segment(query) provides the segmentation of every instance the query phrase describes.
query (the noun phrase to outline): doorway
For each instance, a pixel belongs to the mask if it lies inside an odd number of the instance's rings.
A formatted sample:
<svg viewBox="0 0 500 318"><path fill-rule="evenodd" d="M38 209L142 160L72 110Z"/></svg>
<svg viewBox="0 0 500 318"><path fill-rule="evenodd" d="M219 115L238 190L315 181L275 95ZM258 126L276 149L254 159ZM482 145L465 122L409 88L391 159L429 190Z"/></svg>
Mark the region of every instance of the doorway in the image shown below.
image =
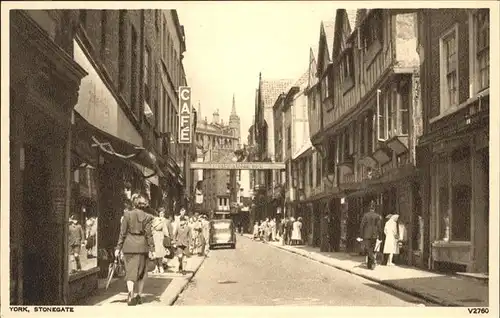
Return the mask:
<svg viewBox="0 0 500 318"><path fill-rule="evenodd" d="M25 145L25 167L23 177L23 217L24 221L23 228L23 252L24 256L23 261L23 301L25 305L47 305L51 299L57 299L57 285L52 277L56 271L52 271L51 256L58 251L51 250L54 246L49 238L54 237L50 232L51 226L50 222L51 218L50 213L51 209L50 194L48 190L50 179L49 161L46 150L32 145Z"/></svg>

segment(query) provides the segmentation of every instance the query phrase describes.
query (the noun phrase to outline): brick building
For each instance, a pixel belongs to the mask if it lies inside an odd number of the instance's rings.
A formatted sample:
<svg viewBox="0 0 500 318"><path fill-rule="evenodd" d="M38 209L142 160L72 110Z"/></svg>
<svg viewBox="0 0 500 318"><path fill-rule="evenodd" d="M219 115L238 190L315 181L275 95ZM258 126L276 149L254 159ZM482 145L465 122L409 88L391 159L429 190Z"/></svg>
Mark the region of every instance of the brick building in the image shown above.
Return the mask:
<svg viewBox="0 0 500 318"><path fill-rule="evenodd" d="M489 35L490 31L489 16L489 9L442 9L437 10L419 10L418 15L418 47L421 59L423 118L423 134L419 141L420 151L418 162L422 168L423 218L421 226L425 229L425 240L421 242L424 252L424 260L432 268L459 271L488 273L489 186Z"/></svg>
<svg viewBox="0 0 500 318"><path fill-rule="evenodd" d="M186 85L181 55L185 50L184 31L174 10L30 10L11 12L11 73L12 101L11 108L12 146L10 155L21 163L10 172L13 184L11 212L21 217L11 219L13 253L11 257L11 304L71 304L97 288L97 278L106 276L108 264L117 239L125 200L134 192L142 192L150 196L152 209L165 204L169 213L184 203L184 186L190 181L186 169L192 150L177 144L178 116L178 86ZM79 260L68 255L68 216L78 220L85 230L87 240L92 236L94 244L82 250ZM31 226L25 209L43 211ZM37 136L28 138L22 127L37 127ZM39 264L28 271L24 270L26 264ZM34 87L33 94L25 94L27 86ZM50 132L44 133L42 127L51 127ZM53 118L51 122L44 118L44 113Z"/></svg>

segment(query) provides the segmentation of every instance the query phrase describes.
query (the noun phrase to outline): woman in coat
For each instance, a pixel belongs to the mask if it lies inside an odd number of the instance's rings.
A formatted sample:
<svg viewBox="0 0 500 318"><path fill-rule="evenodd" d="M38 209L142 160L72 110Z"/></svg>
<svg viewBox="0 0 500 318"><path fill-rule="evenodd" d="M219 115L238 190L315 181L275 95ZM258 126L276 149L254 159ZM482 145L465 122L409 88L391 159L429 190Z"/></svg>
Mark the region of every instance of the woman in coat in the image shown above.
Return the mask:
<svg viewBox="0 0 500 318"><path fill-rule="evenodd" d="M301 234L302 226L302 219L300 216L294 223L293 221L292 236L291 234L292 245L297 245L301 243L302 239L302 232Z"/></svg>
<svg viewBox="0 0 500 318"><path fill-rule="evenodd" d="M383 251L384 254L388 254L387 266L394 266L393 259L393 254L399 254L399 243L398 226L397 222L399 218L399 215L393 214L386 223L384 229L385 239Z"/></svg>
<svg viewBox="0 0 500 318"><path fill-rule="evenodd" d="M121 225L120 233L115 253L117 259L122 252L124 257L126 273L125 279L127 284L128 294L127 302L129 306L134 306L142 303L142 295L147 272L148 254L151 259L155 259L154 250L154 244L152 230L152 224L153 216L144 212L150 202L143 196L139 195L135 201L134 208L129 211L125 211ZM134 287L137 286L137 294L134 298Z"/></svg>
<svg viewBox="0 0 500 318"><path fill-rule="evenodd" d="M165 211L164 207L159 209L158 217L154 218L152 224L153 238L155 249L155 268L153 273L163 273L164 271L162 261L166 254L166 249L164 245L164 237L170 237L170 234L168 230L167 221L165 217Z"/></svg>

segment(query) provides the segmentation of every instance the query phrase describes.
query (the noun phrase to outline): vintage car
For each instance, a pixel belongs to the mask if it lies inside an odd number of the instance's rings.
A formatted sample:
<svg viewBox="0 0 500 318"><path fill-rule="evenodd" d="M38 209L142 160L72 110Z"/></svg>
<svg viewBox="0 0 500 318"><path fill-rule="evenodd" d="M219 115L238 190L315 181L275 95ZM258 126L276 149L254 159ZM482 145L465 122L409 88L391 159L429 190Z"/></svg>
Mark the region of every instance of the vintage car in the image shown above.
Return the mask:
<svg viewBox="0 0 500 318"><path fill-rule="evenodd" d="M217 246L228 246L233 249L235 248L236 244L236 231L235 226L232 220L228 219L215 219L210 222L209 247L211 249Z"/></svg>

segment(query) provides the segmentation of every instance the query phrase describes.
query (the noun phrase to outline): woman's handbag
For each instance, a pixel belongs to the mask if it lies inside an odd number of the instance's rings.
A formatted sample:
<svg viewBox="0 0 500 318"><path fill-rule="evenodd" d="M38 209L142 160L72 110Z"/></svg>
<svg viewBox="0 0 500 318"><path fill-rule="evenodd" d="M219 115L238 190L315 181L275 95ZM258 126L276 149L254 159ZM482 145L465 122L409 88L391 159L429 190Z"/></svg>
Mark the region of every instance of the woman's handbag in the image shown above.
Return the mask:
<svg viewBox="0 0 500 318"><path fill-rule="evenodd" d="M175 255L175 250L172 245L165 247L165 258L169 259L173 259Z"/></svg>
<svg viewBox="0 0 500 318"><path fill-rule="evenodd" d="M126 273L125 266L123 259L120 257L117 262L117 265L115 271L117 277L124 277Z"/></svg>
<svg viewBox="0 0 500 318"><path fill-rule="evenodd" d="M172 242L170 237L168 236L164 236L163 241L163 246L166 248L170 247L171 245L172 247Z"/></svg>

